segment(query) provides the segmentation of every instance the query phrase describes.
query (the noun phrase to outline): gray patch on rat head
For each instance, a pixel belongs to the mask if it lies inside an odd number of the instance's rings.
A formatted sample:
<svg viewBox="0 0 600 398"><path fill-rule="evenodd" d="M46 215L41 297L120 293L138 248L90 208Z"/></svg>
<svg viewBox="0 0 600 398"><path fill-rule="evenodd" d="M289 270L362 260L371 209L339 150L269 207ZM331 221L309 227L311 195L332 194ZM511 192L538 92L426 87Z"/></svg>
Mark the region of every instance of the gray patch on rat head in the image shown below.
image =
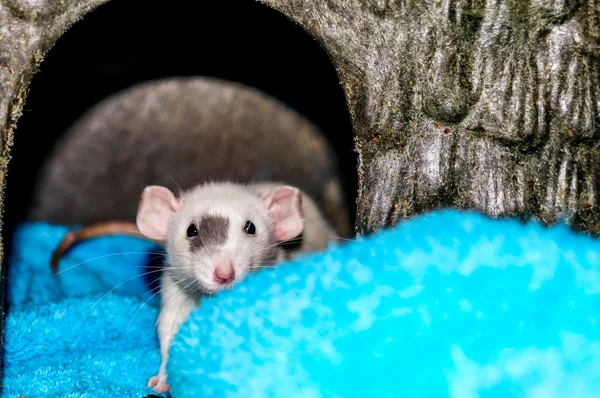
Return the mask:
<svg viewBox="0 0 600 398"><path fill-rule="evenodd" d="M200 250L205 246L216 246L225 244L228 237L229 221L228 217L212 215L205 215L200 218L197 227L199 235L190 241L191 250L195 252Z"/></svg>

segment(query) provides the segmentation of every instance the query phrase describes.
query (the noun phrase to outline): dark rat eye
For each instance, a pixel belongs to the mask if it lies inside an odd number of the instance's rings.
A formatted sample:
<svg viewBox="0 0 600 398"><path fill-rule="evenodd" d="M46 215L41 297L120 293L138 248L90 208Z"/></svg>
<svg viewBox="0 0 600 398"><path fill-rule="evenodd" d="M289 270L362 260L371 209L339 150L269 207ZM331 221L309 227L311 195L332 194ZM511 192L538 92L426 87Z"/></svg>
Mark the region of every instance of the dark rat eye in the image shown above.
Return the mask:
<svg viewBox="0 0 600 398"><path fill-rule="evenodd" d="M243 228L244 233L251 235L254 235L256 232L255 226L251 221L247 221L244 226L244 230Z"/></svg>
<svg viewBox="0 0 600 398"><path fill-rule="evenodd" d="M187 236L189 237L193 237L198 236L198 231L195 225L194 224L190 224L187 230Z"/></svg>

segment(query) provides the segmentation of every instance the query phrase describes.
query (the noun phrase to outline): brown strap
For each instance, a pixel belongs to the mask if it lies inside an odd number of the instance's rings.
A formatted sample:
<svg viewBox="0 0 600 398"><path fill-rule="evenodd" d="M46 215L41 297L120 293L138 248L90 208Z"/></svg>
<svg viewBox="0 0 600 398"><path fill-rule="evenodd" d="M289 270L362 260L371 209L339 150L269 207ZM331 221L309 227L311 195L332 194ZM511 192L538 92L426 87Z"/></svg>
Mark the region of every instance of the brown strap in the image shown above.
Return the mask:
<svg viewBox="0 0 600 398"><path fill-rule="evenodd" d="M75 245L85 240L108 235L126 235L145 238L139 231L135 222L125 221L107 221L83 227L77 230L68 232L53 253L51 261L51 267L55 276L58 272L58 264L63 255Z"/></svg>

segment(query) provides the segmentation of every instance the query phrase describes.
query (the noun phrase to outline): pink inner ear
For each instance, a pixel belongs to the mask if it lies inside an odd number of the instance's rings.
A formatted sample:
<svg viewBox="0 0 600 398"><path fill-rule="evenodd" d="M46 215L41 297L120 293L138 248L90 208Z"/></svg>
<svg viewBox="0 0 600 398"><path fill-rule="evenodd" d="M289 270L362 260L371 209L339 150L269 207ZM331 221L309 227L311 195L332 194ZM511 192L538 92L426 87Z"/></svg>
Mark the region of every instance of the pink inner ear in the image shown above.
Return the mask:
<svg viewBox="0 0 600 398"><path fill-rule="evenodd" d="M179 201L169 189L158 186L147 186L144 190L141 196L136 220L138 228L142 234L151 239L156 241L163 242L167 240L169 225L170 220L179 207Z"/></svg>
<svg viewBox="0 0 600 398"><path fill-rule="evenodd" d="M296 188L289 186L281 186L273 190L265 197L264 201L267 208L273 224L273 230L274 236L277 241L286 241L297 237L303 232L304 218L302 207L302 201L300 191Z"/></svg>

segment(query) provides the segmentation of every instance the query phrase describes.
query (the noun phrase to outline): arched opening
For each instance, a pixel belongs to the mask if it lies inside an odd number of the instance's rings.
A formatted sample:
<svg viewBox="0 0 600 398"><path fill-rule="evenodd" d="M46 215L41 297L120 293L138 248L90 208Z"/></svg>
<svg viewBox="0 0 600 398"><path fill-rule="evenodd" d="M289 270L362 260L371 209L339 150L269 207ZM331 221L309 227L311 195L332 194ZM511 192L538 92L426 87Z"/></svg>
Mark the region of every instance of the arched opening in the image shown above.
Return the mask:
<svg viewBox="0 0 600 398"><path fill-rule="evenodd" d="M31 84L22 115L17 124L5 192L4 239L6 275L10 274L13 244L13 231L24 218L31 203L38 174L54 143L84 112L108 96L138 83L173 76L206 76L222 78L256 88L287 104L318 126L328 139L337 153L342 171L345 196L354 223L354 205L356 189L356 165L351 124L343 92L335 70L327 54L311 36L278 12L253 0L230 2L189 2L181 0L170 2L168 7L156 0L113 0L93 11L64 34L46 56ZM18 313L5 306L8 315ZM26 293L35 296L39 290ZM7 367L3 365L3 373L7 374ZM46 289L40 285L36 289Z"/></svg>
<svg viewBox="0 0 600 398"><path fill-rule="evenodd" d="M137 83L163 77L203 75L223 78L255 87L285 102L315 123L325 134L337 152L341 165L346 200L353 214L356 188L356 162L349 118L343 93L334 68L325 52L313 38L277 11L255 1L239 1L234 4L219 2L172 2L167 8L159 1L113 0L93 11L63 35L49 52L32 82L23 114L18 123L8 178L5 201L4 234L7 259L10 255L12 231L23 218L29 205L37 174L53 143L82 113L108 95Z"/></svg>

